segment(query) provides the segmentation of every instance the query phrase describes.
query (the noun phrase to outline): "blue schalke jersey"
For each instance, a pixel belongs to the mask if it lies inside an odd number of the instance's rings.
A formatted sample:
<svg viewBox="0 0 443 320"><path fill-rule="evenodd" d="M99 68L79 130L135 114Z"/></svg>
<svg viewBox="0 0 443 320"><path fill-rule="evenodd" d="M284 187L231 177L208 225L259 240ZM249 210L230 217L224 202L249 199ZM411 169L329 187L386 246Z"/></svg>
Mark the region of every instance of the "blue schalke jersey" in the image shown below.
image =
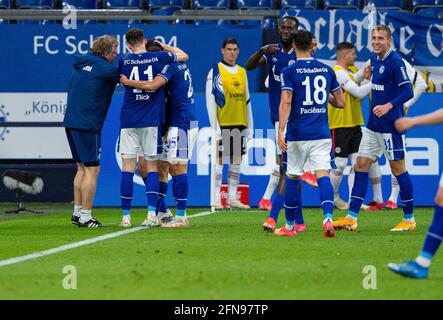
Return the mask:
<svg viewBox="0 0 443 320"><path fill-rule="evenodd" d="M163 87L153 92L131 88L132 87L125 87L125 91L123 103L120 116L121 124L121 128L132 128L153 127L160 126L163 121L164 111L165 96ZM164 66L175 61L176 55L163 51L155 52L131 53L126 55L119 60L120 73L125 75L129 80L152 81L155 76L160 73Z"/></svg>
<svg viewBox="0 0 443 320"><path fill-rule="evenodd" d="M289 90L293 92L291 105L291 109L288 121L286 137L288 141L302 141L326 139L331 138L328 120L328 101L329 93L339 90L340 86L337 81L335 73L332 68L327 65L320 62L313 58L298 59L294 64L282 70L281 81L281 90Z"/></svg>
<svg viewBox="0 0 443 320"><path fill-rule="evenodd" d="M399 104L395 103L397 97L401 96L400 92L404 89L408 89L404 86L410 86L412 92L412 86L407 74L406 68L400 55L391 50L386 53L384 58L380 60L376 54L371 56L371 67L372 71L371 86L372 100L367 128L375 132L388 133L398 133L394 125L396 119L404 116L403 102ZM381 117L377 117L373 112L373 108L378 105L382 105L389 102L393 102L393 108L385 115Z"/></svg>
<svg viewBox="0 0 443 320"><path fill-rule="evenodd" d="M283 69L288 66L296 62L296 56L294 51L292 48L287 54L284 50L280 44L279 46L279 51L272 55L267 54L262 55L269 67L269 84L268 86L269 92L268 96L269 100L270 114L272 123L275 124L279 117L279 106L281 98L281 89L280 76Z"/></svg>
<svg viewBox="0 0 443 320"><path fill-rule="evenodd" d="M170 119L166 119L167 124L169 122L171 126L178 127L183 124L188 123L191 121L196 120L194 112L194 105L192 79L191 74L186 64L176 62L165 66L159 75L167 81L166 89L168 94L168 103L170 103L171 108Z"/></svg>

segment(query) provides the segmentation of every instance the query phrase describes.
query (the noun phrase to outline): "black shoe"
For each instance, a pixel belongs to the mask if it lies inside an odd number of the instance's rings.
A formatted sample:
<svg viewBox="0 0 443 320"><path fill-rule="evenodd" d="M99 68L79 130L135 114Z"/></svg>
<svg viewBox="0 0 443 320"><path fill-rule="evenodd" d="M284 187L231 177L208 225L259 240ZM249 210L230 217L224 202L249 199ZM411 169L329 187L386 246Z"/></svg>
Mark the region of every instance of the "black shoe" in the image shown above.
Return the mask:
<svg viewBox="0 0 443 320"><path fill-rule="evenodd" d="M100 223L97 219L93 218L89 220L88 221L83 223L79 220L78 224L78 228L79 227L96 228L105 227L104 225Z"/></svg>
<svg viewBox="0 0 443 320"><path fill-rule="evenodd" d="M74 215L72 215L71 219L71 223L74 225L78 225L79 221L79 218L81 217Z"/></svg>

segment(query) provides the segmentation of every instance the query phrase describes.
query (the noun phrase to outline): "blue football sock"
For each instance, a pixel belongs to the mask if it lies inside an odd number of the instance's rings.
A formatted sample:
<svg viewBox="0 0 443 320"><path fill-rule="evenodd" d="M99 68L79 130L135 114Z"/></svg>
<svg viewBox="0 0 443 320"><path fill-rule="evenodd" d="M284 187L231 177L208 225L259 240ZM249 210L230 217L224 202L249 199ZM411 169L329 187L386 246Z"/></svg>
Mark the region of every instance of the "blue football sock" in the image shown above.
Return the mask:
<svg viewBox="0 0 443 320"><path fill-rule="evenodd" d="M283 208L285 200L285 195L279 194L281 193L276 192L273 199L271 211L269 216L273 218L276 222L278 221L278 217L281 209Z"/></svg>
<svg viewBox="0 0 443 320"><path fill-rule="evenodd" d="M324 176L317 179L319 188L320 197L321 205L323 209L324 217L324 219L328 218L332 219L333 208L334 204L334 194L332 185L329 176Z"/></svg>
<svg viewBox="0 0 443 320"><path fill-rule="evenodd" d="M295 210L295 223L298 224L304 224L304 220L302 212L302 204L301 187L298 194L299 195L298 200L298 204L296 209ZM300 186L302 185L300 184L299 184Z"/></svg>
<svg viewBox="0 0 443 320"><path fill-rule="evenodd" d="M158 172L149 172L147 176L146 195L147 195L148 209L149 212L155 212L157 204L159 187L159 176Z"/></svg>
<svg viewBox="0 0 443 320"><path fill-rule="evenodd" d="M293 179L286 177L285 203L286 224L290 225L294 225L295 221L295 211L298 204L298 195L299 180Z"/></svg>
<svg viewBox="0 0 443 320"><path fill-rule="evenodd" d="M186 207L188 192L189 187L188 184L188 175L186 174L180 174L182 175L178 175L175 177L176 185L176 200L177 204L176 211L176 216L179 217L186 217Z"/></svg>
<svg viewBox="0 0 443 320"><path fill-rule="evenodd" d="M412 181L408 172L409 171L407 171L397 176L396 176L398 183L400 187L400 197L403 204L404 219L413 219L414 217L413 191L413 188Z"/></svg>
<svg viewBox="0 0 443 320"><path fill-rule="evenodd" d="M429 228L425 241L422 251L420 255L430 260L431 260L437 251L443 239L443 207L436 205L432 224Z"/></svg>
<svg viewBox="0 0 443 320"><path fill-rule="evenodd" d="M133 190L133 177L134 173L128 172L122 172L121 185L120 184L121 199L122 215L126 215L130 214L131 206L132 206Z"/></svg>
<svg viewBox="0 0 443 320"><path fill-rule="evenodd" d="M159 194L157 204L157 213L160 212L166 212L167 210L167 206L165 200L164 200L167 193L168 188L168 184L167 182L159 181Z"/></svg>
<svg viewBox="0 0 443 320"><path fill-rule="evenodd" d="M368 172L363 172L355 171L355 180L353 190L352 188L351 198L348 215L349 215L357 219L362 204L366 195L368 184L369 176Z"/></svg>
<svg viewBox="0 0 443 320"><path fill-rule="evenodd" d="M172 189L173 197L175 200L177 196L176 195L176 176L172 176Z"/></svg>

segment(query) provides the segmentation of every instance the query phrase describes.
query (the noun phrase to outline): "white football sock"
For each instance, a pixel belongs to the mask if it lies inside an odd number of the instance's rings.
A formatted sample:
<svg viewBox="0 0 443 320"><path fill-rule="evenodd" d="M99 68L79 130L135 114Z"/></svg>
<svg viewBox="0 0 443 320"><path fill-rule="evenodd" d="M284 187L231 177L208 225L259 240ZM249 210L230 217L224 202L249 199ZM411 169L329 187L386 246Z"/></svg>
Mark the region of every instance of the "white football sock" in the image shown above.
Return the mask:
<svg viewBox="0 0 443 320"><path fill-rule="evenodd" d="M272 196L273 193L279 182L280 176L280 169L279 165L275 165L274 169L273 170L270 175L267 187L263 196L263 199L267 199L269 200Z"/></svg>
<svg viewBox="0 0 443 320"><path fill-rule="evenodd" d="M77 217L80 217L81 213L82 205L74 205L74 208L73 215Z"/></svg>
<svg viewBox="0 0 443 320"><path fill-rule="evenodd" d="M228 193L229 201L236 200L237 198L237 190L240 179L240 165L231 164L229 165L228 174L228 181L229 191Z"/></svg>
<svg viewBox="0 0 443 320"><path fill-rule="evenodd" d="M215 190L215 200L216 204L221 204L221 195L220 197L222 179L223 169L223 165L216 164L216 171Z"/></svg>
<svg viewBox="0 0 443 320"><path fill-rule="evenodd" d="M427 258L422 256L418 256L415 261L416 263L422 267L427 268L429 268L432 262L433 261Z"/></svg>
<svg viewBox="0 0 443 320"><path fill-rule="evenodd" d="M92 215L91 214L92 210L91 209L87 210L82 209L81 211L81 215L79 221L83 223L84 223L92 219Z"/></svg>
<svg viewBox="0 0 443 320"><path fill-rule="evenodd" d="M395 203L397 203L398 197L400 191L400 187L396 178L394 175L392 175L391 180L391 186L392 186L391 190L391 194L389 200Z"/></svg>
<svg viewBox="0 0 443 320"><path fill-rule="evenodd" d="M378 203L384 202L383 201L383 200L381 184L382 177L378 162L374 162L376 163L372 164L369 170L369 177L373 192L373 200Z"/></svg>

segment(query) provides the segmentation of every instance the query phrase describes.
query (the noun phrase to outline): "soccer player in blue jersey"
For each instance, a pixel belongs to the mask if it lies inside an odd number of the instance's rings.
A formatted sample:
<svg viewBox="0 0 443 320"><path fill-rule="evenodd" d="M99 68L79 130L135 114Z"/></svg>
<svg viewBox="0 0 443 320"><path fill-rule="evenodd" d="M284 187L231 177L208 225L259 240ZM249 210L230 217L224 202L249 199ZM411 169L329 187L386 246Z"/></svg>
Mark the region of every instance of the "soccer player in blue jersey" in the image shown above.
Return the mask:
<svg viewBox="0 0 443 320"><path fill-rule="evenodd" d="M412 278L423 279L428 277L428 271L433 258L439 247L443 239L443 173L442 175L439 184L438 190L435 199L436 204L433 221L428 231L422 251L416 259L403 264L397 264L391 263L388 265L389 269L399 274ZM410 129L416 126L430 125L443 123L443 108L442 108L434 112L426 115L410 118L401 118L396 121L395 124L396 129L400 132Z"/></svg>
<svg viewBox="0 0 443 320"><path fill-rule="evenodd" d="M403 105L413 97L412 85L401 57L391 49L392 38L389 27L381 24L372 30L372 43L374 54L371 58L371 80L372 104L368 122L360 144L357 160L354 167L355 175L355 180L351 195L350 207L347 215L334 222L334 227L338 229L344 229L352 231L357 229L357 219L363 201L366 195L368 183L368 172L370 167L383 152L388 160L392 171L400 186L400 195L403 203L404 219L390 231L412 231L416 229L413 208L413 188L411 179L405 165L405 136L394 127L395 120L405 115Z"/></svg>
<svg viewBox="0 0 443 320"><path fill-rule="evenodd" d="M289 16L285 16L280 22L279 28L280 44L270 44L261 48L248 59L246 66L246 70L252 70L260 66L268 65L269 73L269 102L271 122L275 127L277 133L278 125L278 110L280 102L281 92L280 76L282 69L296 62L295 52L292 46L292 36L299 26L299 22L296 17ZM285 174L284 166L281 166L282 160L282 153L277 144L277 162L271 174L267 187L263 196L259 203L259 208L270 211L270 215L266 219L263 225L264 231L274 231L278 218L279 213L284 204ZM301 206L297 207L296 224L297 231L305 231L306 228L301 211ZM278 187L272 203L270 199L277 185Z"/></svg>
<svg viewBox="0 0 443 320"><path fill-rule="evenodd" d="M148 204L148 214L142 226L149 227L160 226L156 213L156 208L159 189L158 156L161 150L161 126L164 116L165 93L162 87L155 91L148 91L126 87L120 116L121 126L119 146L122 158L121 200L122 204L122 227L131 227L130 213L133 193L133 176L135 171L137 156L140 150L143 154L147 165L146 191ZM124 75L131 80L153 80L155 76L161 72L165 65L178 61L185 61L189 58L182 50L164 45L166 51L154 52L147 52L145 46L145 40L143 31L139 29L130 29L125 36L127 45L131 52L120 59L119 63L120 73Z"/></svg>
<svg viewBox="0 0 443 320"><path fill-rule="evenodd" d="M97 219L93 218L91 213L96 187L96 182L100 169L101 130L110 105L115 86L118 82L119 76L119 70L113 64L117 54L118 43L114 37L106 35L95 40L90 53L80 56L76 56L74 60L74 68L69 85L66 110L63 124L66 129L67 137L73 158L77 163L77 171L74 181L74 211L70 221L79 227L97 228L103 226Z"/></svg>
<svg viewBox="0 0 443 320"><path fill-rule="evenodd" d="M167 191L168 185L168 168L173 178L173 193L177 203L175 219L169 222L163 223L161 227L187 227L189 224L186 214L186 205L189 186L188 183L187 166L192 154L192 150L197 138L198 132L194 110L194 105L192 79L190 71L185 63L179 63L175 62L165 66L161 72L151 81L141 81L129 80L123 76L122 83L135 88L151 91L157 90L166 84L166 90L168 94L168 103L171 109L170 115L167 120L169 128L167 132L166 142L161 158L162 162L160 176L159 202L163 201ZM147 51L155 50L149 47Z"/></svg>
<svg viewBox="0 0 443 320"><path fill-rule="evenodd" d="M276 236L295 236L297 233L294 227L295 221L295 211L298 206L298 187L305 163L309 161L310 166L315 172L318 181L321 203L324 215L323 226L323 237L335 237L332 220L334 194L329 176L330 164L330 156L332 145L328 121L328 99L333 106L343 108L346 103L342 92L333 69L311 57L313 35L308 31L297 31L293 36L297 59L295 63L283 69L281 76L281 99L279 111L278 143L282 151L287 151L287 172L285 194L286 225L274 231Z"/></svg>

